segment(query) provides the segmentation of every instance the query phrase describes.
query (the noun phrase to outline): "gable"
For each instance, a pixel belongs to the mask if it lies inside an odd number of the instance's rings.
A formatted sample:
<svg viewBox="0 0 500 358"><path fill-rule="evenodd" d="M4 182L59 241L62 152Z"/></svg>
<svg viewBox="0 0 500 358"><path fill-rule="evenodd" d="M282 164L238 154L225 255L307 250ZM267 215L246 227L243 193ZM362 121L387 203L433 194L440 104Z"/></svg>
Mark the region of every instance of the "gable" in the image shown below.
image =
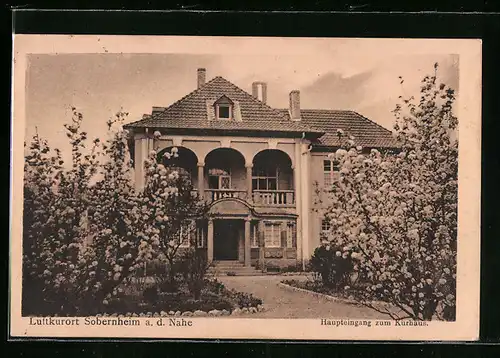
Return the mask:
<svg viewBox="0 0 500 358"><path fill-rule="evenodd" d="M216 105L220 104L221 105L233 105L234 103L230 98L225 95L223 95L213 103Z"/></svg>
<svg viewBox="0 0 500 358"><path fill-rule="evenodd" d="M287 119L278 111L268 106L251 95L230 82L221 77L216 77L200 88L192 92L155 115L152 119L165 120L176 120L180 119L189 120L206 120L206 105L207 101L212 101L212 103L233 103L238 102L240 107L242 121L286 121Z"/></svg>

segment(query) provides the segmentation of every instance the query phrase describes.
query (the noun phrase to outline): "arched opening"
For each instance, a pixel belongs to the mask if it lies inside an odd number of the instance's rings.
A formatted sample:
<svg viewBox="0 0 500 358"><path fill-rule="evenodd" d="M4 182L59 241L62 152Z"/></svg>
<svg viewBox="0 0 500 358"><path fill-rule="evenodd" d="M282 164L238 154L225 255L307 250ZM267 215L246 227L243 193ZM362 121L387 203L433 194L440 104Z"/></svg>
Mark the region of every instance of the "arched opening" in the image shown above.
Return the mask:
<svg viewBox="0 0 500 358"><path fill-rule="evenodd" d="M246 190L245 173L245 160L242 154L234 149L230 148L219 148L208 153L205 159L205 187L209 193L212 200L216 200L228 197L235 197L245 199Z"/></svg>
<svg viewBox="0 0 500 358"><path fill-rule="evenodd" d="M253 159L252 178L252 189L254 193L254 200L256 203L269 204L294 204L293 175L292 162L289 156L285 153L279 150L271 149L260 151Z"/></svg>
<svg viewBox="0 0 500 358"><path fill-rule="evenodd" d="M188 177L191 181L192 185L196 188L198 182L197 167L198 160L196 154L191 150L185 147L177 146L179 147L175 147L171 146L173 147L168 147L158 153L157 158L158 162L162 164L166 167L170 168L179 172L179 174Z"/></svg>

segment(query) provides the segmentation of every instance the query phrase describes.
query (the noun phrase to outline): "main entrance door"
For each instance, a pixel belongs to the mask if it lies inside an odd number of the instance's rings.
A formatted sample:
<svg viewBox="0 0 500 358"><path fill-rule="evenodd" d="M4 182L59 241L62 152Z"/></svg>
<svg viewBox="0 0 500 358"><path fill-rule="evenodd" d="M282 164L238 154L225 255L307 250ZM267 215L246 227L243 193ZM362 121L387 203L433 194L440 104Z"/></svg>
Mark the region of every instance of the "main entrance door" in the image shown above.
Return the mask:
<svg viewBox="0 0 500 358"><path fill-rule="evenodd" d="M238 260L238 246L239 236L243 226L243 220L214 220L214 260Z"/></svg>

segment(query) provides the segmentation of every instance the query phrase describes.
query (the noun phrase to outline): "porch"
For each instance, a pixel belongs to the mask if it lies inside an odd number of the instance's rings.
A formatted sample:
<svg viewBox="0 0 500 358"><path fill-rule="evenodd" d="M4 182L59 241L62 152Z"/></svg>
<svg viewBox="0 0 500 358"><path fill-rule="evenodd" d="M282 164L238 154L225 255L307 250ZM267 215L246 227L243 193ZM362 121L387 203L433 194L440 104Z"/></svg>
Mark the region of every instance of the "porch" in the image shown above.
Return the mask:
<svg viewBox="0 0 500 358"><path fill-rule="evenodd" d="M231 198L242 200L256 207L274 207L295 208L296 202L294 184L294 171L290 157L285 153L279 150L263 150L256 154L251 163L248 163L240 152L231 148L217 148L208 153L203 162L199 161L196 155L189 149L185 147L178 147L178 156L165 156L164 153L169 153L171 146L159 153L159 159L164 165L181 171L188 175L191 180L194 192L209 203L213 203L222 199Z"/></svg>
<svg viewBox="0 0 500 358"><path fill-rule="evenodd" d="M237 264L241 267L254 267L264 271L268 267L282 267L297 264L297 239L295 219L289 219L271 220L255 218L250 216L244 217L231 217L221 216L211 218L203 222L198 223L198 235L197 245L199 249L205 249L208 261L218 263L225 267Z"/></svg>

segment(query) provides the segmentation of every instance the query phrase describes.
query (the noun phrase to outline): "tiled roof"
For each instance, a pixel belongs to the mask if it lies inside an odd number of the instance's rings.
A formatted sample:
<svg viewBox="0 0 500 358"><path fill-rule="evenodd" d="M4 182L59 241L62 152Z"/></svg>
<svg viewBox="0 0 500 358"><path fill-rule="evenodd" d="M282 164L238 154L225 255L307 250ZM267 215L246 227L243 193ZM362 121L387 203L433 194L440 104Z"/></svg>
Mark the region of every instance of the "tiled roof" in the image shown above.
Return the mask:
<svg viewBox="0 0 500 358"><path fill-rule="evenodd" d="M207 130L264 131L300 133L307 132L317 137L323 134L322 130L312 129L303 123L290 121L287 116L280 111L272 108L225 79L218 76L166 108L156 108L150 117L128 124L125 128L139 128L143 127L156 128L197 129ZM241 115L241 120L210 120L206 104L218 100L223 94L238 104Z"/></svg>
<svg viewBox="0 0 500 358"><path fill-rule="evenodd" d="M345 134L354 136L355 143L364 147L391 148L398 147L390 131L354 111L340 110L301 109L302 121L290 121L288 109L274 109L220 76L217 76L199 88L188 94L168 107L154 107L151 115L145 116L141 120L127 124L125 128L159 128L195 130L272 132L291 133L298 136L305 132L314 139L314 145L319 146L334 147L342 145L341 141L346 139L337 135L337 130L342 129ZM212 103L223 96L227 96L238 108L238 114L236 120L216 120L209 118L211 115L208 109L208 104Z"/></svg>
<svg viewBox="0 0 500 358"><path fill-rule="evenodd" d="M341 146L341 140L345 140L345 136L340 139L336 130L341 129L345 135L352 135L356 144L365 147L388 148L393 148L397 147L397 143L393 137L392 132L379 125L354 111L342 110L303 109L302 109L301 111L302 122L311 127L326 132L318 140L315 144L321 146ZM288 113L288 108L279 110L285 115Z"/></svg>

